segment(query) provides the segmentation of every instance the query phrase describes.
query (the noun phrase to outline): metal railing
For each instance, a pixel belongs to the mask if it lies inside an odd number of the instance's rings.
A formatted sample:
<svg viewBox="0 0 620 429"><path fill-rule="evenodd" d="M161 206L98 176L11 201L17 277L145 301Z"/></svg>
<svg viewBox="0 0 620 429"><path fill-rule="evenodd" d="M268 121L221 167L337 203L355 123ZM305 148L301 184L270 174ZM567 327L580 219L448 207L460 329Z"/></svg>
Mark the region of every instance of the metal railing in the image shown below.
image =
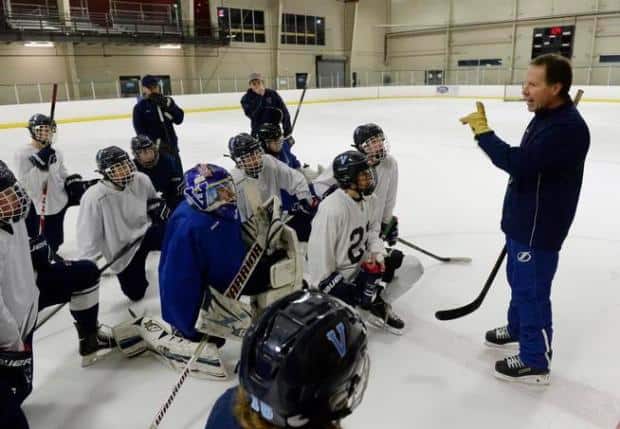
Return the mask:
<svg viewBox="0 0 620 429"><path fill-rule="evenodd" d="M307 88L327 88L419 85L425 85L425 70L361 71L357 70L354 75L345 75L341 73L323 74L317 77L311 74ZM509 70L495 67L475 67L455 69L443 71L443 82L432 84L459 85L506 85L505 97L519 97L519 85L525 75L526 69ZM171 95L243 92L248 88L247 75L241 74L230 76L214 76L206 78L186 79L170 79ZM60 84L58 101L119 98L123 96L119 80L109 81L86 80L78 82L64 82ZM28 84L0 84L0 104L16 104L46 102L50 99L51 83L30 83ZM605 86L620 85L620 65L610 66L605 67L581 68L574 68L574 85L601 85ZM276 76L265 76L266 86L280 90L296 89L295 75ZM134 94L128 97L138 96Z"/></svg>

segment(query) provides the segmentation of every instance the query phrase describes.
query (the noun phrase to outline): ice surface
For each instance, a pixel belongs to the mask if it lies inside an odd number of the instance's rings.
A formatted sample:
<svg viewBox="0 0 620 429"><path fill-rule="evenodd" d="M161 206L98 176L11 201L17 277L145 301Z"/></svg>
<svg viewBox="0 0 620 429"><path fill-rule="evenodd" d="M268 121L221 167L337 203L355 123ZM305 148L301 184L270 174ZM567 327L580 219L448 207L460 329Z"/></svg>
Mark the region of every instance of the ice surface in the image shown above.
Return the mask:
<svg viewBox="0 0 620 429"><path fill-rule="evenodd" d="M620 419L620 192L620 128L617 104L584 103L579 107L590 127L592 140L577 217L562 252L553 290L555 332L552 383L547 389L499 382L492 376L492 364L504 355L482 346L484 331L505 324L508 290L503 269L481 308L469 317L449 322L436 321L434 311L464 305L477 295L503 244L498 224L507 175L494 167L477 147L468 128L457 120L474 109L474 100L380 100L303 105L295 133L297 143L293 150L303 162L326 164L351 145L353 128L361 123L376 122L384 128L400 166L400 184L397 208L402 237L441 255L474 257L471 265L446 265L419 255L427 270L421 281L394 303L395 309L408 324L402 338L371 329L370 348L372 362L371 377L365 399L355 414L344 421L344 428L614 428ZM148 355L129 361L116 356L86 369L79 368L77 340L68 310L63 310L35 335L35 389L23 406L33 428L146 428L179 376ZM187 115L184 124L177 128L185 167L204 160L230 166L230 160L223 158L229 136L248 129L249 123L240 110ZM114 144L128 149L133 130L129 119L60 125L57 147L63 151L69 171L94 178L96 149ZM161 428L202 429L214 400L233 383L188 379L162 424ZM530 116L522 103L485 102L490 124L504 140L517 145ZM121 294L116 277L106 276L102 280L100 321L110 325L126 319L129 301ZM13 166L13 152L28 141L27 130L0 130L0 157ZM157 288L157 253L148 260L150 286L145 299L132 307L154 314L160 312ZM75 253L77 208L71 208L66 219L66 241L61 251L69 256ZM238 345L230 342L224 349L224 357L232 369L238 355Z"/></svg>

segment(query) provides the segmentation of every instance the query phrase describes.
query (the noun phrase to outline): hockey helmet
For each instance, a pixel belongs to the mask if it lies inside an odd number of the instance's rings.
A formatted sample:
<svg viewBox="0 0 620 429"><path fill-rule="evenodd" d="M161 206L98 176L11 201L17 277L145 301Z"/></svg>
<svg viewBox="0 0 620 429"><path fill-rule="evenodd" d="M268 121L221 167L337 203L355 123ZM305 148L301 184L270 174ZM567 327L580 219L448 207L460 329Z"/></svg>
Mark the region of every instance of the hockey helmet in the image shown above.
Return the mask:
<svg viewBox="0 0 620 429"><path fill-rule="evenodd" d="M25 218L31 205L31 201L25 190L17 180L13 173L4 162L0 160L0 222L17 222Z"/></svg>
<svg viewBox="0 0 620 429"><path fill-rule="evenodd" d="M242 169L249 177L257 178L262 170L263 166L263 151L259 141L247 133L240 133L230 139L228 144L230 156L235 162L238 168Z"/></svg>
<svg viewBox="0 0 620 429"><path fill-rule="evenodd" d="M375 165L382 161L387 156L389 149L384 132L379 126L373 123L368 123L359 126L355 129L353 137L354 141L354 147L361 152L367 155L370 164Z"/></svg>
<svg viewBox="0 0 620 429"><path fill-rule="evenodd" d="M96 155L97 171L103 175L103 177L120 189L124 189L133 179L136 169L136 167L126 151L116 146L110 146L98 151Z"/></svg>
<svg viewBox="0 0 620 429"><path fill-rule="evenodd" d="M219 166L212 164L198 164L185 173L184 178L184 194L185 198L189 204L199 210L207 212L217 211L221 213L236 209L236 192L234 183L230 175L227 170Z"/></svg>
<svg viewBox="0 0 620 429"><path fill-rule="evenodd" d="M263 123L259 128L257 134L258 138L266 152L277 154L281 151L283 143L283 133L281 128L279 124L273 123Z"/></svg>
<svg viewBox="0 0 620 429"><path fill-rule="evenodd" d="M136 160L142 167L150 169L157 165L159 158L159 145L151 140L147 135L138 135L131 139L131 148Z"/></svg>
<svg viewBox="0 0 620 429"><path fill-rule="evenodd" d="M28 129L32 138L39 143L45 146L52 144L57 130L56 122L49 117L43 114L38 113L31 116L28 122Z"/></svg>
<svg viewBox="0 0 620 429"><path fill-rule="evenodd" d="M341 188L351 188L363 195L370 195L374 192L376 185L376 176L374 170L369 164L366 155L360 152L351 150L338 155L334 160L332 166L335 179ZM365 184L359 183L365 178Z"/></svg>

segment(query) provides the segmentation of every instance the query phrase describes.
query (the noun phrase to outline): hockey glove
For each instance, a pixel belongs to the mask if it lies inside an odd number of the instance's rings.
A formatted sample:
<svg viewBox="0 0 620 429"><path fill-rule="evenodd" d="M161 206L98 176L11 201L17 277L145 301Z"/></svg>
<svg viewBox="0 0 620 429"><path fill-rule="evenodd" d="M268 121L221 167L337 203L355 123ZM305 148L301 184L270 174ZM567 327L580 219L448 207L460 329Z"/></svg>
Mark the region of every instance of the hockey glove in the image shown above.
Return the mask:
<svg viewBox="0 0 620 429"><path fill-rule="evenodd" d="M33 165L43 171L47 171L50 165L57 161L56 152L50 145L44 147L37 153L30 156L29 159Z"/></svg>
<svg viewBox="0 0 620 429"><path fill-rule="evenodd" d="M299 200L294 206L292 210L293 213L299 213L307 216L312 217L316 214L320 200L314 196L309 199Z"/></svg>
<svg viewBox="0 0 620 429"><path fill-rule="evenodd" d="M395 216L393 216L391 221L386 223L381 223L381 238L388 243L389 246L394 246L396 243L399 235L398 224L398 218Z"/></svg>
<svg viewBox="0 0 620 429"><path fill-rule="evenodd" d="M480 135L486 133L493 131L488 127L486 115L484 106L482 102L477 101L476 103L477 111L466 116L460 119L462 124L469 124L473 132L476 137Z"/></svg>
<svg viewBox="0 0 620 429"><path fill-rule="evenodd" d="M171 102L170 98L158 93L152 93L149 95L149 99L157 106L163 111L167 111L167 110L170 106Z"/></svg>
<svg viewBox="0 0 620 429"><path fill-rule="evenodd" d="M378 295L385 286L385 284L381 279L385 269L384 265L376 262L364 261L361 266L361 269L355 281L359 293L358 298L358 305L363 308L366 309L373 303Z"/></svg>
<svg viewBox="0 0 620 429"><path fill-rule="evenodd" d="M288 136L284 138L284 140L285 143L288 143L289 147L293 147L294 146L296 142L293 136L291 135Z"/></svg>
<svg viewBox="0 0 620 429"><path fill-rule="evenodd" d="M53 257L53 252L51 248L47 242L44 236L40 235L30 239L30 252L32 264L35 271L38 271L42 269L48 268Z"/></svg>
<svg viewBox="0 0 620 429"><path fill-rule="evenodd" d="M65 189L69 198L68 206L75 206L79 205L82 196L88 188L98 183L100 179L86 180L85 182L79 174L75 174L67 177L65 181Z"/></svg>
<svg viewBox="0 0 620 429"><path fill-rule="evenodd" d="M170 210L166 203L165 199L158 198L154 198L147 201L147 213L151 219L154 224L160 224L166 222L170 214Z"/></svg>
<svg viewBox="0 0 620 429"><path fill-rule="evenodd" d="M0 379L4 380L14 391L15 397L20 404L32 391L32 383L33 365L32 350L30 345L26 345L25 351L0 351Z"/></svg>
<svg viewBox="0 0 620 429"><path fill-rule="evenodd" d="M396 249L387 249L387 255L385 258L385 270L383 274L382 279L384 282L389 283L393 280L394 276L396 270L401 267L404 258L404 254L400 250Z"/></svg>

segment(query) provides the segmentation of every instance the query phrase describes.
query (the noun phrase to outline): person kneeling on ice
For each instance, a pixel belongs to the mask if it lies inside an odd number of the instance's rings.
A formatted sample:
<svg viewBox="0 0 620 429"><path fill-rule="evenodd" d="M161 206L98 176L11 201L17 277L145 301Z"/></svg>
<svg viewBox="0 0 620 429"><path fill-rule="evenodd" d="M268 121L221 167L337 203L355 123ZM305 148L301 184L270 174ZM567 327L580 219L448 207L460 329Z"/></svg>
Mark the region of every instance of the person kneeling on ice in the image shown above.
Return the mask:
<svg viewBox="0 0 620 429"><path fill-rule="evenodd" d="M198 359L194 375L209 378L227 378L227 372L219 357L217 348L222 346L226 338L241 338L249 326L255 307L260 310L276 299L301 287L302 263L297 251L297 241L294 231L282 224L278 217L279 210L276 198L258 209L257 238L247 249L242 237L241 221L236 204L236 192L232 178L226 170L213 164L200 164L185 172L185 201L181 202L169 220L162 249L159 267L160 297L163 321L155 318L143 317L136 323L149 348L160 352L174 367L181 368L196 349L199 341L208 335L208 344ZM250 295L253 306L238 301L240 295ZM161 337L162 330L168 334Z"/></svg>
<svg viewBox="0 0 620 429"><path fill-rule="evenodd" d="M116 274L124 294L134 302L142 299L148 286L145 271L146 258L149 252L160 249L166 222L170 211L163 199L159 198L148 176L136 171L136 167L124 150L114 145L98 151L96 157L97 171L104 176L101 181L86 191L82 199L77 225L78 246L80 258L95 261L98 255L102 254L108 262L113 262L109 270Z"/></svg>
<svg viewBox="0 0 620 429"><path fill-rule="evenodd" d="M0 160L0 427L21 429L29 427L21 408L21 402L32 392L33 370L33 353L32 342L38 311L54 304L69 302L79 339L79 352L82 357L82 366L90 365L115 345L112 337L100 329L98 321L98 299L99 273L97 267L89 261L50 262L50 248L43 239L29 242L25 221L31 202L25 190L5 163Z"/></svg>
<svg viewBox="0 0 620 429"><path fill-rule="evenodd" d="M347 151L337 156L332 163L333 173L339 187L322 201L312 223L312 230L308 244L307 263L307 280L310 286L331 294L352 305L368 311L372 321L399 335L404 327L404 322L392 312L389 304L384 300L382 293L386 286L386 280L392 282L391 288L396 283L409 286L417 281L422 274L417 259L409 262L406 257L398 271L400 275L394 278L394 272L387 272L384 262L385 254L383 243L379 236L379 218L374 216L376 200L373 194L376 184L374 172L364 154L357 151Z"/></svg>
<svg viewBox="0 0 620 429"><path fill-rule="evenodd" d="M216 402L207 421L205 429L270 429L294 427L304 429L340 429L340 420L352 413L361 402L367 386L370 364L367 346L367 331L363 322L355 311L343 302L318 291L298 291L271 305L249 330L244 339L239 370L240 385L227 390Z"/></svg>
<svg viewBox="0 0 620 429"><path fill-rule="evenodd" d="M300 241L306 242L310 233L310 222L316 211L319 200L313 197L307 182L303 174L271 156L265 156L259 141L248 134L242 133L232 137L229 141L229 154L237 166L230 171L239 193L239 211L243 222L250 221L258 206L273 196L280 198L281 192L285 192L296 198L297 204L293 207L283 206L294 217L287 222L296 232Z"/></svg>

